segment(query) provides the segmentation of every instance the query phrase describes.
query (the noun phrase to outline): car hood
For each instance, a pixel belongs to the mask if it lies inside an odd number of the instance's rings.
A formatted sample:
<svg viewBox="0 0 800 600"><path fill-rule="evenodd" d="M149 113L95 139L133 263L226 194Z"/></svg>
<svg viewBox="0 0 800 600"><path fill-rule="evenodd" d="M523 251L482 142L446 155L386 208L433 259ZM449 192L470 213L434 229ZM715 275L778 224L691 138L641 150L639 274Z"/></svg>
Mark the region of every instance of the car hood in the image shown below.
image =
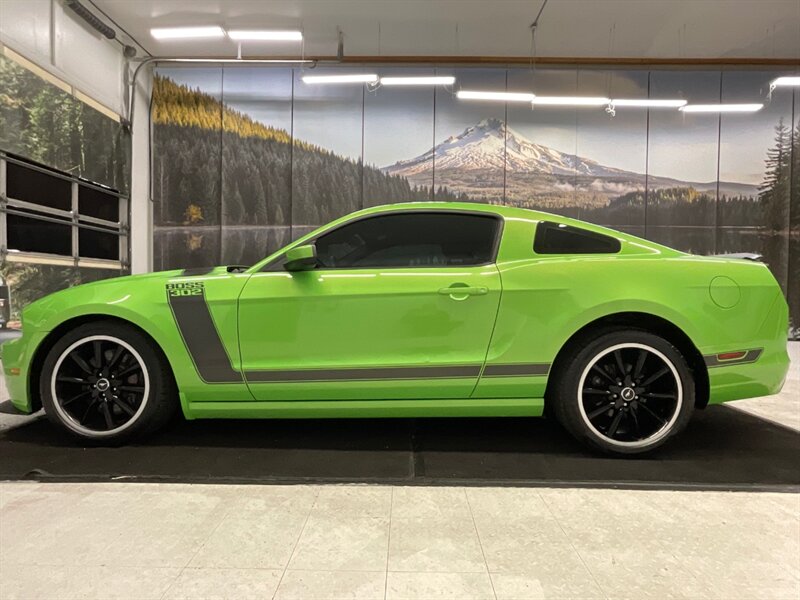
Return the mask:
<svg viewBox="0 0 800 600"><path fill-rule="evenodd" d="M162 281L167 281L176 278L198 276L211 276L242 272L248 268L243 266L233 265L229 266L222 266L191 268L162 271L140 274L123 276L110 278L88 283L53 294L60 294L76 288L81 289L118 286L119 287L127 287L141 283L150 283L155 280Z"/></svg>
<svg viewBox="0 0 800 600"><path fill-rule="evenodd" d="M81 306L88 310L89 306L103 307L109 305L117 305L121 311L131 296L147 301L151 299L153 288L162 286L171 281L192 277L215 276L242 272L247 267L229 266L172 270L110 278L68 288L48 295L33 302L23 309L22 314L23 328L26 324L36 327L48 327L57 313L71 313L74 307ZM106 315L106 310L98 311Z"/></svg>

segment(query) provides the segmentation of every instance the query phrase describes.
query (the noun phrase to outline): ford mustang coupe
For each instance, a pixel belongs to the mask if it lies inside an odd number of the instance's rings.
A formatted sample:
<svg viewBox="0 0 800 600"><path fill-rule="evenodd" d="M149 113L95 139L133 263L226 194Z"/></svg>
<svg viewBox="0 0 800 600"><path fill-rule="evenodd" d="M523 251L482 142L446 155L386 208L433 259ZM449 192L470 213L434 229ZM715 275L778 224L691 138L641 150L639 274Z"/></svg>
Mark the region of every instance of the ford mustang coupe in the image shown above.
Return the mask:
<svg viewBox="0 0 800 600"><path fill-rule="evenodd" d="M64 290L33 303L23 311L23 336L3 346L3 363L13 404L27 414L43 407L51 422L83 441L118 443L162 426L179 408L186 418L240 418L488 416L554 416L572 435L594 449L613 454L643 453L658 447L685 427L694 410L711 404L780 392L788 367L787 343L788 309L780 288L764 264L747 260L693 256L636 237L572 219L517 208L461 203L412 203L366 209L337 220L305 236L253 266L180 270L112 279Z"/></svg>

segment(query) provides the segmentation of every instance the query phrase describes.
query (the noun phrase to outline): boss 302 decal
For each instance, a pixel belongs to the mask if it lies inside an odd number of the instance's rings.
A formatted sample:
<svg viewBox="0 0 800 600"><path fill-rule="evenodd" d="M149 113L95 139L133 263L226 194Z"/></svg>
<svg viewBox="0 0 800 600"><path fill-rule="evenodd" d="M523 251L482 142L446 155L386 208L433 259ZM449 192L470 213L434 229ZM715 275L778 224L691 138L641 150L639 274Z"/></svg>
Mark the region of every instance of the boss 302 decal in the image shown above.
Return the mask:
<svg viewBox="0 0 800 600"><path fill-rule="evenodd" d="M241 373L233 369L230 359L217 330L205 299L204 282L190 281L186 282L167 283L166 288L168 301L184 343L201 378L207 383L241 383L243 379Z"/></svg>

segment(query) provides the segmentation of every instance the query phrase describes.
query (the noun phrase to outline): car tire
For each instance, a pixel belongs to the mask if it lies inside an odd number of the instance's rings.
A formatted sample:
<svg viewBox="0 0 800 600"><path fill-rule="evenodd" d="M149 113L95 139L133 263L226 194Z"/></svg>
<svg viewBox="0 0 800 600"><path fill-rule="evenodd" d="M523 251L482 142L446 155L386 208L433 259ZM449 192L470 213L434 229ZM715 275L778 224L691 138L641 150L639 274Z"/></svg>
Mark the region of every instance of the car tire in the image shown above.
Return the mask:
<svg viewBox="0 0 800 600"><path fill-rule="evenodd" d="M45 358L40 376L39 386L43 406L50 421L73 437L92 444L116 445L159 429L176 413L178 406L176 386L168 362L160 349L141 330L115 321L98 321L77 326L54 343Z"/></svg>
<svg viewBox="0 0 800 600"><path fill-rule="evenodd" d="M647 453L661 446L685 428L693 412L695 403L695 387L692 373L680 351L664 338L644 330L615 328L592 332L571 344L556 373L552 392L547 399L556 418L572 436L594 450L613 455L631 455Z"/></svg>

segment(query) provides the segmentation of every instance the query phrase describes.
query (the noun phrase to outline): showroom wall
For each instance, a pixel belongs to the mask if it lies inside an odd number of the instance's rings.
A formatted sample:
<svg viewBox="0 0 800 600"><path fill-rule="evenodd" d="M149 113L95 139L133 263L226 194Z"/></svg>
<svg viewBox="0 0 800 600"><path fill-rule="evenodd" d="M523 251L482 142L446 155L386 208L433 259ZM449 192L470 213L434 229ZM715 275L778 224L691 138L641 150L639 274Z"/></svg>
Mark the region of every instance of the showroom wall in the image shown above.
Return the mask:
<svg viewBox="0 0 800 600"><path fill-rule="evenodd" d="M770 82L786 71L743 70L625 70L518 68L380 68L379 75L455 74L455 89L534 91L539 95L644 98L684 98L693 103L765 102L762 111L748 114L687 114L674 109L617 108L613 115L601 107L535 107L529 105L458 100L450 87L369 87L362 85L310 85L302 82L302 69L236 66L213 68L160 68L156 74L152 107L153 133L154 265L155 269L216 264L252 264L287 242L334 218L366 206L404 201L441 199L498 203L546 210L604 224L693 253L755 252L762 254L789 298L796 332L800 319L800 95L791 88L770 91Z"/></svg>

